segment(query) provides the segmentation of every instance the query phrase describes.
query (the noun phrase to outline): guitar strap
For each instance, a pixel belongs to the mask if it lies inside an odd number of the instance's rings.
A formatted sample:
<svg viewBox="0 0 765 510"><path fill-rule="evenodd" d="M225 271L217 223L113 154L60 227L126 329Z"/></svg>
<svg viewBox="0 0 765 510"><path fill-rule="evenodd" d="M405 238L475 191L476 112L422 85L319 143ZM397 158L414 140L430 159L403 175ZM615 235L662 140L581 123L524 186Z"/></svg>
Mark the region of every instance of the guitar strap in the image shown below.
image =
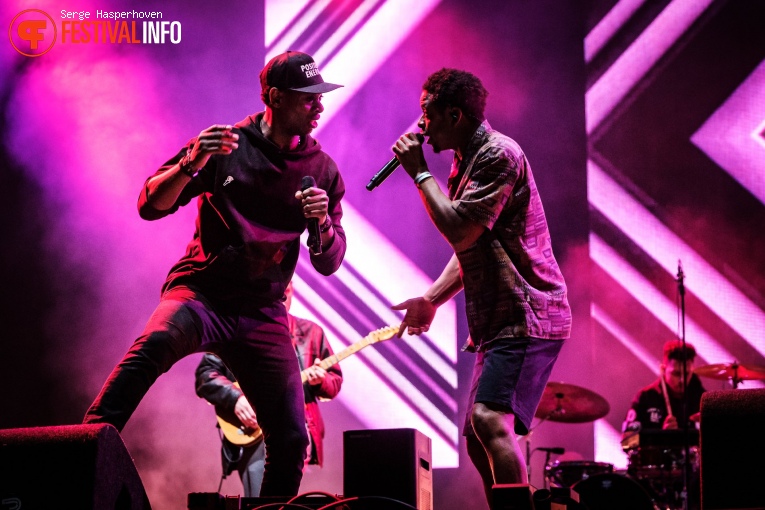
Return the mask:
<svg viewBox="0 0 765 510"><path fill-rule="evenodd" d="M299 368L301 372L306 368L304 365L303 358L303 354L297 344L293 343L299 366Z"/></svg>
<svg viewBox="0 0 765 510"><path fill-rule="evenodd" d="M221 436L222 447L221 448L221 457L223 477L224 479L233 472L237 467L237 463L242 459L244 451L243 447L234 444L228 441L223 434L219 432Z"/></svg>

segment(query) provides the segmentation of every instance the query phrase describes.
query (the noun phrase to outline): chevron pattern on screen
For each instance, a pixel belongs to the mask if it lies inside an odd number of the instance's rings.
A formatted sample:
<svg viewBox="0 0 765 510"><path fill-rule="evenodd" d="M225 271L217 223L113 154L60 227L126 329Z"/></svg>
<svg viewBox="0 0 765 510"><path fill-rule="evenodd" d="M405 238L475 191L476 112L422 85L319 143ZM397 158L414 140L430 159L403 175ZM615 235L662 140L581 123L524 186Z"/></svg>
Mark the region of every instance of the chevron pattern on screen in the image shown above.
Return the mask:
<svg viewBox="0 0 765 510"><path fill-rule="evenodd" d="M657 2L626 0L614 3L593 25L584 42L587 68L586 116L588 139L588 192L591 215L590 254L593 263L592 306L597 364L604 367L604 380L619 379L626 388L610 388L606 398L624 412L634 393L657 376L663 341L683 336L699 351L696 365L732 362L765 365L765 299L763 295L765 255L762 228L765 223L765 62L765 42L756 27L763 19L763 5L707 0L680 0ZM596 459L624 467L627 461L618 442L623 415L613 414L595 425ZM681 314L678 269L684 271L685 315ZM703 379L708 390L728 386L729 382ZM744 387L759 387L763 384L749 380Z"/></svg>

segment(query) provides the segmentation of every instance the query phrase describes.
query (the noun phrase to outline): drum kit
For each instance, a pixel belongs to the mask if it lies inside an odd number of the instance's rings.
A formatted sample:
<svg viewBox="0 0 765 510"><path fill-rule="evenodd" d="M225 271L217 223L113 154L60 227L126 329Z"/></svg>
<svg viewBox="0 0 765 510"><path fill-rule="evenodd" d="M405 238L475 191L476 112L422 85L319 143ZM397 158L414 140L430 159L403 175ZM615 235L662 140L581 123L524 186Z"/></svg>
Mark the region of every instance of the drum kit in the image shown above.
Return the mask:
<svg viewBox="0 0 765 510"><path fill-rule="evenodd" d="M547 448L548 456L544 470L545 488L552 486L570 488L578 493L583 509L592 510L679 510L684 508L683 491L687 451L688 467L697 485L699 470L699 433L694 429L686 436L683 430L645 430L621 444L628 457L628 470L615 470L611 463L588 461L549 461L549 452L556 449ZM605 399L591 390L570 384L551 382L546 386L535 416L541 422L581 423L592 422L607 415L611 407ZM734 362L702 366L693 370L698 376L731 381L734 389L743 380L765 380L765 367L738 364Z"/></svg>

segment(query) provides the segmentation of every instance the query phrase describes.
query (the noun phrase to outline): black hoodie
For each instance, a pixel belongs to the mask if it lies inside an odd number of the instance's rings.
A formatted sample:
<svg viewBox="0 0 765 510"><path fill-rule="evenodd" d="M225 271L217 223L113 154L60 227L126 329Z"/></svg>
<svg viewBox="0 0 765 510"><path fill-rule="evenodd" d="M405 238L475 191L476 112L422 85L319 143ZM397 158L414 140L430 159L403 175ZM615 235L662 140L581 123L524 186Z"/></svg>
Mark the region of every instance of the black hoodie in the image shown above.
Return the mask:
<svg viewBox="0 0 765 510"><path fill-rule="evenodd" d="M319 255L310 255L312 265L321 274L330 275L339 268L346 250L346 241L341 222L342 215L341 200L345 191L344 183L335 163L311 136L305 136L297 150L284 151L263 136L259 126L263 113L250 116L236 124L233 131L239 135L238 147L229 155L213 155L202 169L189 181L172 207L164 211L155 210L148 202L148 189L146 184L138 198L139 216L150 221L173 213L197 196L198 212L195 232L185 255L171 268L162 292L179 285L193 286L211 297L240 298L269 301L281 299L287 284L293 276L300 250L300 236L307 226L300 202L294 195L300 188L303 176L313 176L318 188L325 190L329 198L329 213L335 232L333 242ZM158 170L152 177L173 168L195 142L193 138L181 151Z"/></svg>

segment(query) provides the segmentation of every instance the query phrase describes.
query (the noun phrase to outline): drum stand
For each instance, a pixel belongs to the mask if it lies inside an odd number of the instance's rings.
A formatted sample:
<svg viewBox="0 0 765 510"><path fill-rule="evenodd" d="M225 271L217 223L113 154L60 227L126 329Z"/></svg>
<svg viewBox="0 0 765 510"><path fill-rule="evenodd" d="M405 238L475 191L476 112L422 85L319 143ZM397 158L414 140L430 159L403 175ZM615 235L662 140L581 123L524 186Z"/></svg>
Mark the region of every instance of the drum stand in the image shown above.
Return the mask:
<svg viewBox="0 0 765 510"><path fill-rule="evenodd" d="M531 477L532 473L531 468L531 456L533 452L531 449L531 437L535 429L545 422L547 418L545 417L540 420L536 425L537 426L530 427L528 432L525 437L526 445L526 465L528 482L531 486ZM544 480L544 489L549 489L549 481L547 476L545 473ZM547 462L549 462L549 452L548 457ZM545 468L547 465L545 463Z"/></svg>
<svg viewBox="0 0 765 510"><path fill-rule="evenodd" d="M525 436L526 448L526 464L528 483L531 484L531 461L530 463L531 455L531 436L534 431L530 428L529 433ZM548 487L543 487L546 488Z"/></svg>
<svg viewBox="0 0 765 510"><path fill-rule="evenodd" d="M550 460L551 456L551 452L550 449L546 449L546 454L544 466L544 488L549 489L551 484L550 483L550 478L549 474L551 466Z"/></svg>
<svg viewBox="0 0 765 510"><path fill-rule="evenodd" d="M530 441L527 437L526 444L526 453L527 461L526 465L529 485L531 482L531 465L530 461L531 453L538 450L546 452L545 462L543 468L544 473L543 478L543 489L550 489L551 485L551 480L549 474L552 464L550 461L552 453L557 453L561 454L566 451L562 448L538 448L530 452Z"/></svg>
<svg viewBox="0 0 765 510"><path fill-rule="evenodd" d="M561 447L541 447L531 450L531 436L534 430L546 420L546 418L540 421L536 426L530 428L528 433L525 437L526 447L526 465L528 482L531 486L531 457L534 451L542 451L546 452L546 456L544 465L543 488L546 489L550 489L550 484L549 469L551 466L550 459L552 454L561 454L565 453L565 449Z"/></svg>

